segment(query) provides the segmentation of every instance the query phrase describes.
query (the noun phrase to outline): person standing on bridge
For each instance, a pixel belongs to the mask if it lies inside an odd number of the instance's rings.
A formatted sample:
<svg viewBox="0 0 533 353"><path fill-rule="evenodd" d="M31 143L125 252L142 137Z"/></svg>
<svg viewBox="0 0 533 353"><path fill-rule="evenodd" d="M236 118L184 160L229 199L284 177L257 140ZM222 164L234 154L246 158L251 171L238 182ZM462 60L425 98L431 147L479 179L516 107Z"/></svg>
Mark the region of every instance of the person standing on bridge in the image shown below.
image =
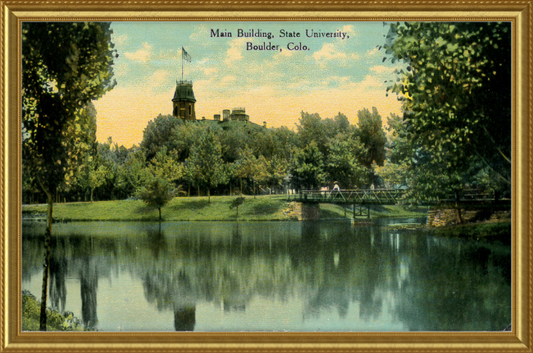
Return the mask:
<svg viewBox="0 0 533 353"><path fill-rule="evenodd" d="M333 191L340 191L340 188L337 181L335 181L334 184Z"/></svg>

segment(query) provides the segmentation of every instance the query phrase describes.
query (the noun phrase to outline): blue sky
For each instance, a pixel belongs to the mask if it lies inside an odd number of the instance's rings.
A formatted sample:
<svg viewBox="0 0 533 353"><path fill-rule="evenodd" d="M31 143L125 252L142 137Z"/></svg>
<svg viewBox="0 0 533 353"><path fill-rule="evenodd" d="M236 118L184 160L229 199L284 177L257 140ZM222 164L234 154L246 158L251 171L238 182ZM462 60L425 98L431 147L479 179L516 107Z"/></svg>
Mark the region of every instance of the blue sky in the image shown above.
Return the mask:
<svg viewBox="0 0 533 353"><path fill-rule="evenodd" d="M398 65L383 61L384 51L378 51L376 47L383 44L389 27L381 22L250 22L211 21L207 22L114 22L112 26L114 43L119 55L115 62L114 70L117 86L96 103L98 114L98 139L104 142L110 135L117 143L129 146L140 143L145 125L159 114L171 114L172 100L176 82L182 75L181 47L191 55L191 62L185 62L184 79L193 81L197 119L204 116L209 119L227 109L244 105L251 121L272 127L287 126L294 129L302 111L319 114L324 118L335 116L339 112L346 114L352 123L357 123L357 111L366 108L377 107L384 121L391 112L400 113L400 105L395 96L385 97L386 80L396 76L392 73ZM239 28L248 34L250 30L273 34L273 38L257 37L238 37ZM334 37L307 38L310 32L317 33L342 33L346 38ZM262 45L263 43L277 45L277 50L246 50L249 45ZM215 37L210 34L216 30L232 33L233 37ZM281 30L291 34L299 33L300 37L281 37ZM307 46L307 50L288 50L300 44Z"/></svg>

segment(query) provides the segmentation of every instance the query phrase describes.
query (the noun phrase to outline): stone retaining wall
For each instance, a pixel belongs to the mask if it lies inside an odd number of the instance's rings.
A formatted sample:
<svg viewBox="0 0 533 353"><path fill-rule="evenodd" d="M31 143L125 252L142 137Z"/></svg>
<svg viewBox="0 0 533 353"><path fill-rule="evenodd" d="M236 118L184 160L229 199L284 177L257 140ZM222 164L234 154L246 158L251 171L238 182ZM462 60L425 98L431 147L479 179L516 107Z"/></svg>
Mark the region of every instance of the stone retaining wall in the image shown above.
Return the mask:
<svg viewBox="0 0 533 353"><path fill-rule="evenodd" d="M307 203L293 202L292 210L290 214L296 216L299 221L306 220L319 220L320 216L319 210L319 205L312 203Z"/></svg>
<svg viewBox="0 0 533 353"><path fill-rule="evenodd" d="M495 222L497 221L511 218L511 210L497 210L497 211L486 209L468 209L470 210L461 209L462 218L465 223L486 222ZM431 227L442 227L457 224L457 213L456 209L430 209L428 217L428 225Z"/></svg>

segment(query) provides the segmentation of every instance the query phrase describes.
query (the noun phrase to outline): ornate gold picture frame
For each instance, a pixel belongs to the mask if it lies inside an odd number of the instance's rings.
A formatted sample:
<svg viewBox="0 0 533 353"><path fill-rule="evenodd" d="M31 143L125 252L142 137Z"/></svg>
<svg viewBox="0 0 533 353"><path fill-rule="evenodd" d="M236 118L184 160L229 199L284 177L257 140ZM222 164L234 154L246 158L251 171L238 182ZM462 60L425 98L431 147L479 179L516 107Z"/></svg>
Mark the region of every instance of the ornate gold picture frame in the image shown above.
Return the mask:
<svg viewBox="0 0 533 353"><path fill-rule="evenodd" d="M0 108L3 123L0 133L3 148L0 159L4 181L0 187L3 204L1 216L3 239L0 249L3 264L0 278L4 289L0 299L2 315L0 350L20 352L107 352L274 351L391 352L415 351L426 352L492 352L531 351L531 297L530 288L532 284L530 235L531 193L530 146L532 107L531 83L533 23L532 1L224 1L0 1L2 38L0 46L2 65L0 80L2 84L2 98ZM21 332L21 189L21 22L26 21L75 21L109 21L340 21L511 21L513 33L513 94L512 243L512 332L377 332L265 333L259 332L187 333L85 332L78 333L40 332Z"/></svg>

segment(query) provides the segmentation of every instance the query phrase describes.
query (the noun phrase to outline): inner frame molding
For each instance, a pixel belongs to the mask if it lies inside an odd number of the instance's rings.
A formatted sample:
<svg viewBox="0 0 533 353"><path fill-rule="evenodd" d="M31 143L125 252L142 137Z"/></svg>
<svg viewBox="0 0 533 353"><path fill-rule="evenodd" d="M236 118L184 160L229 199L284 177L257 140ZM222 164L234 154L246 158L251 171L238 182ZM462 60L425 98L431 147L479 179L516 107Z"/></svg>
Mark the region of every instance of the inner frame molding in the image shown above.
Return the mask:
<svg viewBox="0 0 533 353"><path fill-rule="evenodd" d="M367 351L482 352L531 351L532 326L531 319L532 302L530 288L533 284L531 261L533 254L529 239L532 192L530 143L533 132L529 123L532 116L531 71L533 64L530 50L533 44L531 1L444 1L440 2L420 1L305 1L300 2L290 1L126 1L0 1L2 40L0 47L2 66L0 81L2 86L0 139L2 143L0 162L4 180L0 187L3 208L0 217L0 222L4 236L0 246L1 261L0 280L4 289L0 297L0 308L2 315L0 350L20 352L59 351L153 352L174 351L184 352L195 351ZM276 333L233 332L227 333L116 333L112 332L60 333L21 332L21 115L21 24L25 21L387 21L511 21L513 28L513 108L512 225L512 332L430 332Z"/></svg>

